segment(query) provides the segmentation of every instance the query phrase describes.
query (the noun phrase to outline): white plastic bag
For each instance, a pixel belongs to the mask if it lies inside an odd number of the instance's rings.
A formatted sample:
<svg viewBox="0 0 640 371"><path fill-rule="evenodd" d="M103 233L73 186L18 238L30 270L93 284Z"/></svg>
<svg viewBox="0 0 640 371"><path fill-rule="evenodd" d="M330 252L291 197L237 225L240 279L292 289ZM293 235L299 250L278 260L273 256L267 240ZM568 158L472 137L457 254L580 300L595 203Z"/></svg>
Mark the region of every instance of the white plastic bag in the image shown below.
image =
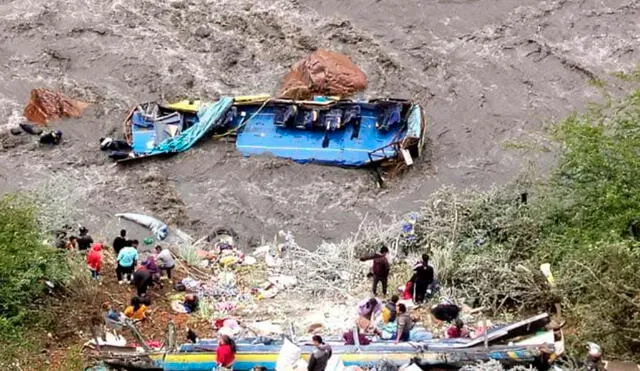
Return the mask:
<svg viewBox="0 0 640 371"><path fill-rule="evenodd" d="M289 340L285 338L285 339L278 356L275 369L278 371L285 371L291 369L301 357L301 348L294 344Z"/></svg>
<svg viewBox="0 0 640 371"><path fill-rule="evenodd" d="M340 356L335 354L331 356L331 357L328 361L326 366L325 371L343 371L345 370L345 366Z"/></svg>

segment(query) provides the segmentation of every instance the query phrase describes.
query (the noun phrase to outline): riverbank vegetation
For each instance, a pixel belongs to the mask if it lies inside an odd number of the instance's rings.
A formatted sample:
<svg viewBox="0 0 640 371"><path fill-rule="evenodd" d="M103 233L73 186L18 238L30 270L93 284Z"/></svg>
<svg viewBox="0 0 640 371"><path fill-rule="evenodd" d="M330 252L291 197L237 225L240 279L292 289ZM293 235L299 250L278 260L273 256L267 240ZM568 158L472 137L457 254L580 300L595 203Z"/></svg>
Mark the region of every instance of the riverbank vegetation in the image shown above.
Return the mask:
<svg viewBox="0 0 640 371"><path fill-rule="evenodd" d="M640 360L640 181L640 91L636 91L619 104L607 108L592 110L587 115L570 117L552 127L551 136L559 143L557 168L549 175L539 179L530 171L512 184L485 192L445 189L432 195L421 211L419 220L414 227L415 238L403 244L408 251L430 251L437 274L446 287L452 287L458 296L468 298L471 305L486 305L496 312L556 311L558 303L563 318L567 320L566 332L568 345L579 352L584 350L584 341L595 341L603 346L608 356ZM540 269L542 263L550 263L555 280L553 286L546 280Z"/></svg>

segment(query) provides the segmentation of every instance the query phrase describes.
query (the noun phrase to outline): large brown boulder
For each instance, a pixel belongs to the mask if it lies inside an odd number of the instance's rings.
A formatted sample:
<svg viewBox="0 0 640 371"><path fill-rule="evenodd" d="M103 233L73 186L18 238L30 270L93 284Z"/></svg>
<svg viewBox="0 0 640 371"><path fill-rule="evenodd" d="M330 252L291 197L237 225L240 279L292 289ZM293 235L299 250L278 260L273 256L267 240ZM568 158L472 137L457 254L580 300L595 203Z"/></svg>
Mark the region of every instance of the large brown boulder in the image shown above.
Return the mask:
<svg viewBox="0 0 640 371"><path fill-rule="evenodd" d="M278 96L283 98L298 99L308 99L315 95L333 95L346 97L367 88L367 77L348 57L342 54L325 50L319 49L295 64L283 80Z"/></svg>
<svg viewBox="0 0 640 371"><path fill-rule="evenodd" d="M58 119L64 117L79 118L84 109L88 106L88 103L68 98L60 93L51 91L47 89L38 88L31 91L30 100L24 110L24 116L31 122L47 125L49 121Z"/></svg>

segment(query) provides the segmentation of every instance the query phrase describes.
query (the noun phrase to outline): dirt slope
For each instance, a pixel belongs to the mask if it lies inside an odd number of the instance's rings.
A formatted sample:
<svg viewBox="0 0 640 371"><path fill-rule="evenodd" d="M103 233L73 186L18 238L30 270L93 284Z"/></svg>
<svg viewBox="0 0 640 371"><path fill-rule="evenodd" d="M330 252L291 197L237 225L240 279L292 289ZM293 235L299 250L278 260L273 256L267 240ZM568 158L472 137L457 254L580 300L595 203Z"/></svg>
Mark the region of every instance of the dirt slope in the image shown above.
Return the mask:
<svg viewBox="0 0 640 371"><path fill-rule="evenodd" d="M196 233L205 233L217 225L232 225L246 239L270 238L279 228L291 229L302 243L312 245L323 239L335 240L354 230L366 213L373 220L416 208L416 203L441 184L484 187L507 180L531 159L544 166L553 159L547 152L506 150L509 141L540 141L538 132L544 122L561 117L601 95L593 79L606 81L612 91L623 84L610 76L610 72L633 69L640 59L638 19L639 1L560 1L500 0L489 2L403 0L401 4L392 1L280 0L264 3L248 1L122 1L118 0L14 1L1 0L0 7L0 115L8 124L17 122L32 87L59 88L75 98L94 103L81 119L52 124L65 132L65 143L54 149L39 148L31 137L4 138L0 152L0 189L5 191L37 186L53 178L63 186L58 193L81 211L75 215L93 229L109 235L120 227L111 214L130 210L151 213ZM387 191L376 190L369 172L308 165L267 158L241 158L230 144L208 142L183 155L164 161L151 161L124 168L113 166L97 149L99 136L117 133L130 105L144 100L182 96L214 97L220 94L272 93L291 64L317 47L331 48L349 55L369 76L368 96L383 95L414 98L425 105L431 124L431 153L406 176L391 183Z"/></svg>

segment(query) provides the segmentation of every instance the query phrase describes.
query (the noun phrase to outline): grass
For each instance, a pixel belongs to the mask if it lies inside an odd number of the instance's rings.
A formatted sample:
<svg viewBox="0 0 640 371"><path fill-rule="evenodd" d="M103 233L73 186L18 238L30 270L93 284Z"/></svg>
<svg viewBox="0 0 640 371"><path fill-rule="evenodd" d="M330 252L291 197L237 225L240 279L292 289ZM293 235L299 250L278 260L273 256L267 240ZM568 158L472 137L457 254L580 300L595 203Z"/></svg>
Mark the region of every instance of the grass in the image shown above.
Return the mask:
<svg viewBox="0 0 640 371"><path fill-rule="evenodd" d="M637 65L635 69L629 72L620 71L612 73L612 77L613 76L621 80L629 82L640 82L640 64L638 65Z"/></svg>

